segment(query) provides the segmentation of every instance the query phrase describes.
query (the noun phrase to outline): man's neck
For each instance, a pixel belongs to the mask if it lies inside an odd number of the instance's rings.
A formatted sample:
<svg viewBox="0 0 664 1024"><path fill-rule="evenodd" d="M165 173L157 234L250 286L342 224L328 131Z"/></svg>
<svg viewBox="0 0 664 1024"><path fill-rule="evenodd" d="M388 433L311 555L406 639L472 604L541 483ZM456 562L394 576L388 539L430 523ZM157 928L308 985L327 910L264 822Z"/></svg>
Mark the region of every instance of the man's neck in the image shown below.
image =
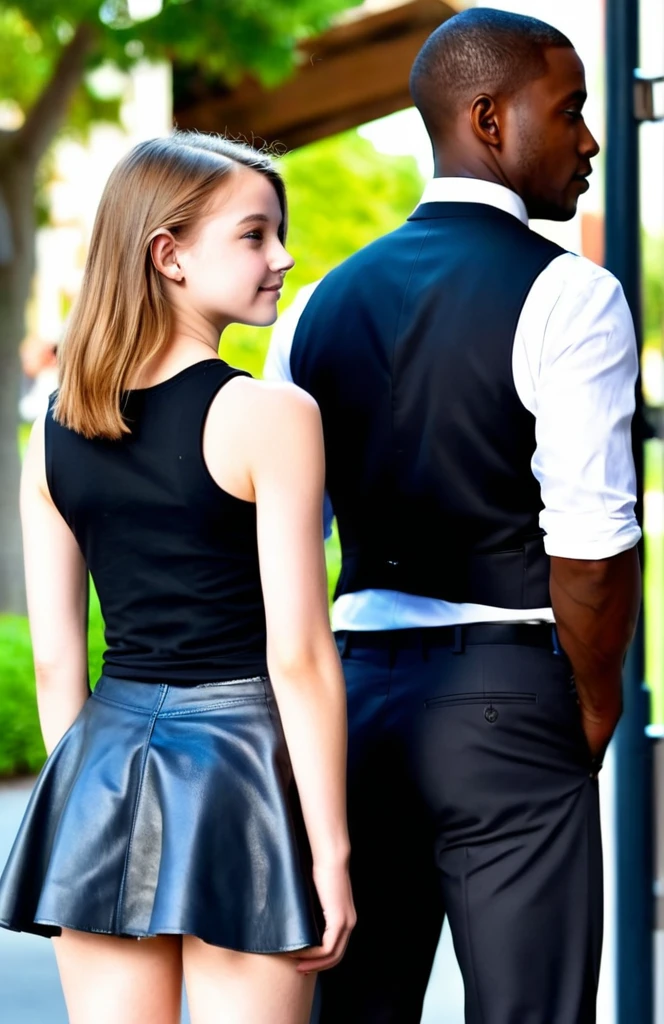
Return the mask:
<svg viewBox="0 0 664 1024"><path fill-rule="evenodd" d="M496 165L481 158L475 158L461 157L457 154L434 152L434 178L464 178L482 180L503 186L518 194L513 185Z"/></svg>

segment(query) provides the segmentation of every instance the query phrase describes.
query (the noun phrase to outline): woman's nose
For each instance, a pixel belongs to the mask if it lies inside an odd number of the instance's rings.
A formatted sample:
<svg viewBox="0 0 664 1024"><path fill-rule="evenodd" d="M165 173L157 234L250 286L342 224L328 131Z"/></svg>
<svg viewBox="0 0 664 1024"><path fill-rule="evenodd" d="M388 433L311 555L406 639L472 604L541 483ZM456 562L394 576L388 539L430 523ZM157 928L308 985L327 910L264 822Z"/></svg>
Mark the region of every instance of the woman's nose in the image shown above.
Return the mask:
<svg viewBox="0 0 664 1024"><path fill-rule="evenodd" d="M281 245L274 258L272 269L284 273L291 269L295 265L295 260L287 250Z"/></svg>

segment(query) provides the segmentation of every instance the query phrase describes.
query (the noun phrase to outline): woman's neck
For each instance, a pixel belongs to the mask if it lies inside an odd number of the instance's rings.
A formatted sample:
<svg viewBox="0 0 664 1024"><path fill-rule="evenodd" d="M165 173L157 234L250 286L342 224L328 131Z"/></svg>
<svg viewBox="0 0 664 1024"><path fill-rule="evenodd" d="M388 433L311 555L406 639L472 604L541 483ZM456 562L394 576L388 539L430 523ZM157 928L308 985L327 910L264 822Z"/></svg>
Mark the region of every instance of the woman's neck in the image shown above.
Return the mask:
<svg viewBox="0 0 664 1024"><path fill-rule="evenodd" d="M217 347L198 338L181 335L176 335L163 352L159 353L145 365L135 379L127 383L130 388L144 388L153 386L173 376L189 366L207 359L218 358Z"/></svg>

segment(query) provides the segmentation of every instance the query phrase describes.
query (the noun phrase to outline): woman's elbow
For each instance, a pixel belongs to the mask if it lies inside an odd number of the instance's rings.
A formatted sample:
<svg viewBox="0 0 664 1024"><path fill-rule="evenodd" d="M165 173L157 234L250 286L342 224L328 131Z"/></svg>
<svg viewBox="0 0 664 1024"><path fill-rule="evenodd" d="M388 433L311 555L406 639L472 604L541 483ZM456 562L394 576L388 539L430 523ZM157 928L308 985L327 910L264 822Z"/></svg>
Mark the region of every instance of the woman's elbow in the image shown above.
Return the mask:
<svg viewBox="0 0 664 1024"><path fill-rule="evenodd" d="M34 657L34 669L36 686L39 691L49 691L55 689L63 678L62 665L61 659L41 657Z"/></svg>
<svg viewBox="0 0 664 1024"><path fill-rule="evenodd" d="M338 656L334 642L331 637L326 642L297 644L268 644L268 670L272 678L278 678L295 683L327 678L338 666Z"/></svg>

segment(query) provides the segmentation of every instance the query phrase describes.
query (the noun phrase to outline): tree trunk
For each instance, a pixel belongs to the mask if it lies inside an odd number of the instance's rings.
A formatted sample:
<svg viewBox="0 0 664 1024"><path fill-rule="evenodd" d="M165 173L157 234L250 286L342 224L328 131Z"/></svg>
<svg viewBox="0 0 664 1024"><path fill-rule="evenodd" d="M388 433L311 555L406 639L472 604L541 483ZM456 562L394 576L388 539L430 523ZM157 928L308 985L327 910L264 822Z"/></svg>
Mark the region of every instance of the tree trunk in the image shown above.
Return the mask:
<svg viewBox="0 0 664 1024"><path fill-rule="evenodd" d="M18 449L16 405L18 400L19 366L15 346L11 352L0 351L0 478L2 482L0 489L0 612L25 613L25 595L18 504L20 466ZM7 311L3 293L0 297L0 315L4 324ZM6 335L3 330L2 342Z"/></svg>
<svg viewBox="0 0 664 1024"><path fill-rule="evenodd" d="M23 127L13 132L0 131L0 612L24 613L26 606L18 506L20 467L18 444L18 405L21 374L18 351L25 334L25 312L35 268L35 239L36 229L34 211L35 177L37 167L64 120L70 100L81 82L87 57L94 44L95 30L91 25L81 24L63 49L50 79L26 117Z"/></svg>
<svg viewBox="0 0 664 1024"><path fill-rule="evenodd" d="M34 269L35 226L34 221L34 165L6 148L0 172L0 199L6 206L12 236L4 244L5 261L0 269L0 612L25 613L25 593L18 505L20 466L18 439L18 406L21 372L18 350L25 333L25 309L29 295Z"/></svg>

